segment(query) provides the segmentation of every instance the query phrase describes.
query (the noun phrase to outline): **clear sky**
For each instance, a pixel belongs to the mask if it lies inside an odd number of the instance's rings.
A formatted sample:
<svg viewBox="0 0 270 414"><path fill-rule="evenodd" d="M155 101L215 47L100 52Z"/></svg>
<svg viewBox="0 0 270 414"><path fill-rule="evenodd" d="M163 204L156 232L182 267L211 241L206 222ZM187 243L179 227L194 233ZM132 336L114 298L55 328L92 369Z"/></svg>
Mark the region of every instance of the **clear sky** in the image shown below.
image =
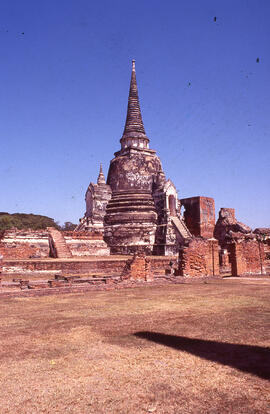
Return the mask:
<svg viewBox="0 0 270 414"><path fill-rule="evenodd" d="M47 215L61 222L67 221L78 222L85 212L84 195L90 181L96 182L100 161L107 173L110 159L119 148L125 120L132 59L136 59L136 68L142 114L151 149L156 149L161 159L166 176L174 182L181 198L200 195L214 197L217 211L222 207L235 207L237 219L253 227L270 227L270 0L51 0L0 0L0 138L1 142L0 181L0 211L33 213Z"/></svg>

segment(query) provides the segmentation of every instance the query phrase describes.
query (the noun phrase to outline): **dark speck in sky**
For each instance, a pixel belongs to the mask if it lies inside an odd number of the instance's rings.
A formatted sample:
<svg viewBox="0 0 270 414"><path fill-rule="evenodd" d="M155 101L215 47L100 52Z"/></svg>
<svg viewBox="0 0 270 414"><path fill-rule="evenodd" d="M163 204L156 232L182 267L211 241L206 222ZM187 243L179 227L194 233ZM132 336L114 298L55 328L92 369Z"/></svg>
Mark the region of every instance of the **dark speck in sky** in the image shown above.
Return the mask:
<svg viewBox="0 0 270 414"><path fill-rule="evenodd" d="M215 23L217 19L216 15L213 20L214 20Z"/></svg>
<svg viewBox="0 0 270 414"><path fill-rule="evenodd" d="M259 63L259 57L257 57L256 62Z"/></svg>

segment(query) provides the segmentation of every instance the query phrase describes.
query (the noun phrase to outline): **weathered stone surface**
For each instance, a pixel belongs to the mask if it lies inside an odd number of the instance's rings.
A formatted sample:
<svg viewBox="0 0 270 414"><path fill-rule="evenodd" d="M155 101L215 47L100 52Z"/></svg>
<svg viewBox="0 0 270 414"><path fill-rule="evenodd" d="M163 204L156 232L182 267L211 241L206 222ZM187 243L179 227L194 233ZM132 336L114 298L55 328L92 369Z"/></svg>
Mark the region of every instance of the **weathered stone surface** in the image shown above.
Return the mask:
<svg viewBox="0 0 270 414"><path fill-rule="evenodd" d="M125 126L124 130L123 135L120 141L122 149L130 146L134 146L142 148L147 148L149 140L146 135L141 114L140 106L139 102L138 89L136 80L135 63L135 59L132 62L132 69L130 87L129 93L127 113Z"/></svg>
<svg viewBox="0 0 270 414"><path fill-rule="evenodd" d="M140 247L145 246L147 253L152 252L155 239L155 235L158 216L155 207L154 200L152 194L152 187L154 178L161 167L158 157L154 154L143 151L129 149L122 154L112 160L107 181L113 191L112 197L107 206L105 221L105 227L104 238L110 247L113 254L124 253L132 253Z"/></svg>
<svg viewBox="0 0 270 414"><path fill-rule="evenodd" d="M106 211L106 207L111 197L111 190L110 186L106 184L105 178L102 169L101 165L99 175L97 181L97 185L91 182L87 190L85 195L86 207L86 211L84 217L80 221L79 225L77 226L76 231L86 230L93 232L99 232L103 234L104 230L104 218Z"/></svg>
<svg viewBox="0 0 270 414"><path fill-rule="evenodd" d="M179 248L187 239L191 238L191 235L184 222L184 220L180 213L180 205L176 189L173 183L170 179L166 181L165 176L162 172L160 172L155 183L153 195L158 216L158 225L157 227L155 244L153 252L158 255L173 255L178 254Z"/></svg>
<svg viewBox="0 0 270 414"><path fill-rule="evenodd" d="M148 148L149 140L146 136L141 115L136 80L134 61L133 64L125 130L121 139L121 150L115 153L115 158L111 161L107 179L107 183L112 191L112 196L107 205L104 221L104 239L110 247L111 254L130 254L143 249L146 254L171 254L177 252L175 231L169 220L170 214L175 216L180 213L177 200L177 193L171 181L166 181L160 160L155 151Z"/></svg>
<svg viewBox="0 0 270 414"><path fill-rule="evenodd" d="M113 193L117 192L130 191L136 193L136 190L143 191L151 194L154 182L157 180L157 176L160 170L162 170L160 159L159 159L154 150L145 150L130 148L130 147L119 152L117 156L111 161L107 179L107 183L112 189Z"/></svg>

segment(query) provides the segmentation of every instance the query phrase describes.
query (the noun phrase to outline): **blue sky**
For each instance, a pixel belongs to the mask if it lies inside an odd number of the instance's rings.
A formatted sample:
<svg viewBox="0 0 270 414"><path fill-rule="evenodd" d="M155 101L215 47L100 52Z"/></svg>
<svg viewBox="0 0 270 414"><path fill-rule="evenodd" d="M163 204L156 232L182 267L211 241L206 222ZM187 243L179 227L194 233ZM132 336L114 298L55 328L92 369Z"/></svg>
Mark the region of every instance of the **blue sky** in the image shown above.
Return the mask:
<svg viewBox="0 0 270 414"><path fill-rule="evenodd" d="M253 227L270 227L270 118L269 114L270 102L270 0L264 0L109 0L93 1L89 0L1 0L0 5L0 106L0 138L1 142L0 185L0 211L33 213L47 215L61 222L67 221L78 222L85 212L84 195L90 181L96 181L100 161L106 174L114 152L118 150L125 120L132 59L136 59L136 69L142 113L146 131L152 149L156 149L161 159L166 176L174 181L181 198L200 195L214 197L217 211L222 207L235 207L237 219Z"/></svg>

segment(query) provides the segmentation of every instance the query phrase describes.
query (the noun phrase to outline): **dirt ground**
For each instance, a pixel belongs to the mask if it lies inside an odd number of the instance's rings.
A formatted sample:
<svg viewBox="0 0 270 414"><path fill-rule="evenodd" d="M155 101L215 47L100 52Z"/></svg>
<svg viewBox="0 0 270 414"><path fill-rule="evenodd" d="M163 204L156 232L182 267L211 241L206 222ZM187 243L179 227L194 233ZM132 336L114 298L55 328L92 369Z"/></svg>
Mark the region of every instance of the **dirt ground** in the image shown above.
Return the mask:
<svg viewBox="0 0 270 414"><path fill-rule="evenodd" d="M128 290L30 298L0 299L0 324L0 414L74 413L78 414L97 413L116 414L141 413L216 413L270 414L270 281L265 279L229 279L198 285L186 284L132 289Z"/></svg>

